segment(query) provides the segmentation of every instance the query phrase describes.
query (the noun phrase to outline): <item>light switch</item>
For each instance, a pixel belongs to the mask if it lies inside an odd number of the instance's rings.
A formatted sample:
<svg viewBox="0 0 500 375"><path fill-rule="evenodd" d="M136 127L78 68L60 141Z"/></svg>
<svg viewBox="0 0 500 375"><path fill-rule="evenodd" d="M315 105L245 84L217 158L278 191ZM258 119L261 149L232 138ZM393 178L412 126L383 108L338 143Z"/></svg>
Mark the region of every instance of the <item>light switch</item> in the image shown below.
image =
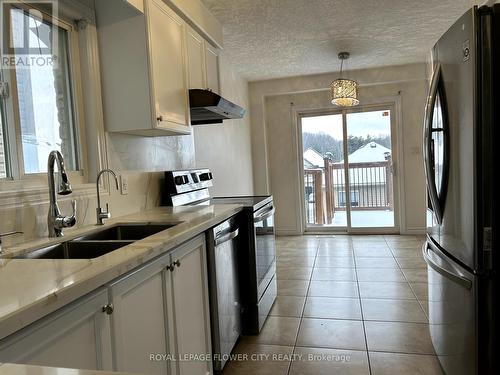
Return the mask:
<svg viewBox="0 0 500 375"><path fill-rule="evenodd" d="M126 176L122 175L120 175L120 191L121 195L128 195L128 179Z"/></svg>

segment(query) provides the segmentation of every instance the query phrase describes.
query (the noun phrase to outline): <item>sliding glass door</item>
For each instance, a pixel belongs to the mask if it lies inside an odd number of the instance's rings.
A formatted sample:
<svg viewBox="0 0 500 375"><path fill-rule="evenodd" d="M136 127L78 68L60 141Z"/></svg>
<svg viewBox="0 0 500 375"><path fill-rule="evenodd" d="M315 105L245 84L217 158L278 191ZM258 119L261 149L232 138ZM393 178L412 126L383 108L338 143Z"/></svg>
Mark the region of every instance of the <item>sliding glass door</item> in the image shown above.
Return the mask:
<svg viewBox="0 0 500 375"><path fill-rule="evenodd" d="M339 201L339 194L345 191L345 184L343 168L344 150L344 130L342 114L302 117L302 136L303 154L305 217L307 225L312 227L325 226L341 228L346 228L348 224L345 201ZM333 210L334 207L340 208L343 204L343 209Z"/></svg>
<svg viewBox="0 0 500 375"><path fill-rule="evenodd" d="M302 152L302 167L304 179L303 193L306 230L359 231L382 231L393 230L397 228L395 197L396 193L393 175L393 158L395 157L392 126L393 122L392 108L388 106L369 109L360 109L323 114L305 115L301 116Z"/></svg>

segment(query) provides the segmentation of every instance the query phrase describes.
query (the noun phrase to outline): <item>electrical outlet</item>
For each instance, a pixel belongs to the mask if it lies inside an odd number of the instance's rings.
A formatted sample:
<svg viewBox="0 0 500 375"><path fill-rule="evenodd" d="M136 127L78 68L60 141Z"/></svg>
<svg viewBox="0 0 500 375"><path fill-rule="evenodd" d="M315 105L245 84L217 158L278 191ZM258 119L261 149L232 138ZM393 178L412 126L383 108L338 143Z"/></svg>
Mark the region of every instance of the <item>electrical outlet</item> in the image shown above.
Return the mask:
<svg viewBox="0 0 500 375"><path fill-rule="evenodd" d="M121 195L128 195L128 179L126 176L122 175L120 175L120 191Z"/></svg>

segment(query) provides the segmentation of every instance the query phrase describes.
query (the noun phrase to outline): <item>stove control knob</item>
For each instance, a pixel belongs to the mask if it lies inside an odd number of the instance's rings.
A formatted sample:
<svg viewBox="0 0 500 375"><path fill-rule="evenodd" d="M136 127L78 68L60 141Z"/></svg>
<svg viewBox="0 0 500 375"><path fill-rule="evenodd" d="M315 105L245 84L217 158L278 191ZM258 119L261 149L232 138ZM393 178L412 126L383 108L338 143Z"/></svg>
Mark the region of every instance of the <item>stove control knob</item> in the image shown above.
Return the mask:
<svg viewBox="0 0 500 375"><path fill-rule="evenodd" d="M213 179L212 173L211 172L207 172L205 173L201 173L199 176L200 181L208 181Z"/></svg>
<svg viewBox="0 0 500 375"><path fill-rule="evenodd" d="M181 176L176 176L174 179L175 184L178 185L183 185L188 183L189 181L188 177L185 175L179 175Z"/></svg>

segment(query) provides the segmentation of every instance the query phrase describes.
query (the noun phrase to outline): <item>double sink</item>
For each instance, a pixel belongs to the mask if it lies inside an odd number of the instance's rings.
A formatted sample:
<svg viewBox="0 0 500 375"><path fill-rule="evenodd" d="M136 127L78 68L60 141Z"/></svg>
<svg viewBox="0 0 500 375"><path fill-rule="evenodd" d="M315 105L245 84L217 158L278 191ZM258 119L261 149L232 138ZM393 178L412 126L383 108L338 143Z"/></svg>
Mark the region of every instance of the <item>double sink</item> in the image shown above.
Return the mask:
<svg viewBox="0 0 500 375"><path fill-rule="evenodd" d="M136 223L132 224L118 224L71 240L37 249L14 257L14 259L91 259L96 258L128 245L134 242L145 238L172 227L180 223L171 224Z"/></svg>

